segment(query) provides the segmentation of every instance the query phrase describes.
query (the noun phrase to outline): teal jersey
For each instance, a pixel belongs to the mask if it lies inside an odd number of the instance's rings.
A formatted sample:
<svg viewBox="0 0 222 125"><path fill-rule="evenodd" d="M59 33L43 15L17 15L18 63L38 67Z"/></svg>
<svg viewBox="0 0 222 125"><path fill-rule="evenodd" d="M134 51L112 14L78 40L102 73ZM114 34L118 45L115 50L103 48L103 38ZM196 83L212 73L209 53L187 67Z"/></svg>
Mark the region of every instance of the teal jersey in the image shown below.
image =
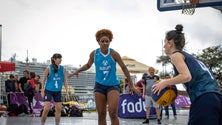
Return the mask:
<svg viewBox="0 0 222 125"><path fill-rule="evenodd" d="M192 77L191 81L184 83L185 87L186 87L186 91L187 91L190 97L191 102L192 102L200 96L206 93L212 92L219 93L220 93L219 87L215 78L214 77L212 72L206 67L204 63L198 60L191 55L183 51L178 51L185 56L185 61L186 65L187 65ZM176 75L178 75L178 72L174 65L175 76Z"/></svg>
<svg viewBox="0 0 222 125"><path fill-rule="evenodd" d="M52 65L53 64L49 65L49 70L50 68L49 74L46 81L45 85L45 89L51 91L61 91L64 81L64 67L60 65L58 69L57 73L54 73L54 69Z"/></svg>
<svg viewBox="0 0 222 125"><path fill-rule="evenodd" d="M100 50L100 48L99 48L95 50L94 57L94 62L96 70L96 79L95 77L96 82L106 86L111 86L118 85L120 83L118 78L116 74L116 61L113 59L111 54L112 50L111 48L109 49L107 54L105 56Z"/></svg>

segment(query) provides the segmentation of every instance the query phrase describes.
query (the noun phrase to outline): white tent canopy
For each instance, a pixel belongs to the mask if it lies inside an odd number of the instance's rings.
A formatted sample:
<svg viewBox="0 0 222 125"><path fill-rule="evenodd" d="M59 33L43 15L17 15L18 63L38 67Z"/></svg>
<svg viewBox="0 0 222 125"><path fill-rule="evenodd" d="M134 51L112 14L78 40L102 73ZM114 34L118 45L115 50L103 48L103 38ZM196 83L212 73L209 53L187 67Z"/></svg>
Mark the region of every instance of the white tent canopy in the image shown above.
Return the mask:
<svg viewBox="0 0 222 125"><path fill-rule="evenodd" d="M133 74L142 73L148 72L147 71L149 67L149 66L146 65L131 58L129 58L125 56L123 56L122 59L124 63L128 69L130 73L135 73ZM117 74L123 74L122 70L118 64L116 66L117 70Z"/></svg>

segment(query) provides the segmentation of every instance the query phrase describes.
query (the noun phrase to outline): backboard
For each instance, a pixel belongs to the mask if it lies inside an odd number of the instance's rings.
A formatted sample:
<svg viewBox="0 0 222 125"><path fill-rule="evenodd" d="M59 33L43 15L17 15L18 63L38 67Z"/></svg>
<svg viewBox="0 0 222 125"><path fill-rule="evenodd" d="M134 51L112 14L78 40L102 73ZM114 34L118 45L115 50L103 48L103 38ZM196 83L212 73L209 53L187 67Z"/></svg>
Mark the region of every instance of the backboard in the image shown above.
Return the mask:
<svg viewBox="0 0 222 125"><path fill-rule="evenodd" d="M182 8L182 4L178 1L183 1L181 0L157 0L157 7L159 11L166 11L177 10L181 10ZM199 0L199 3L195 5L196 8L201 7L209 7L218 6L222 6L222 0ZM189 4L190 2L190 0L185 0L185 2Z"/></svg>

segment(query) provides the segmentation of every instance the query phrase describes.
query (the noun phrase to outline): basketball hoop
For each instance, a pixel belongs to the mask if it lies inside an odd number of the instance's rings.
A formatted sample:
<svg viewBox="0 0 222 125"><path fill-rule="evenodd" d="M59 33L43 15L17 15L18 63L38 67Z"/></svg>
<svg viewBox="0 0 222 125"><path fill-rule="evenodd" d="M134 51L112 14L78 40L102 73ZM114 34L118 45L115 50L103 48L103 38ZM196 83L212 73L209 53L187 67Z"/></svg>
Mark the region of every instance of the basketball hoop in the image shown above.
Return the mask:
<svg viewBox="0 0 222 125"><path fill-rule="evenodd" d="M199 4L199 0L177 0L178 3L182 5L182 14L189 15L193 15L195 11L196 5L197 4Z"/></svg>

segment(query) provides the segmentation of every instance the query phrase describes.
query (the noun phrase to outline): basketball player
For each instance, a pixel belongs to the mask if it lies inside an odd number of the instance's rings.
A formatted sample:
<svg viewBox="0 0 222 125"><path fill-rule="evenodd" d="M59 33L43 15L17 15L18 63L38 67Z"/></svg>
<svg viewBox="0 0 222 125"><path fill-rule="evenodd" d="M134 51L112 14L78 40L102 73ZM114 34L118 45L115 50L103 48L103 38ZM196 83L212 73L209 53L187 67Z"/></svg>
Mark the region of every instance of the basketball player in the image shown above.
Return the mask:
<svg viewBox="0 0 222 125"><path fill-rule="evenodd" d="M69 99L68 86L68 84L66 74L66 70L64 66L60 65L62 60L62 55L58 53L55 53L51 58L51 63L45 70L43 78L42 83L41 95L44 100L44 107L41 118L41 125L45 125L45 123L50 107L52 97L55 103L55 125L59 125L60 123L61 114L62 100L61 98L62 94L61 95L62 86L64 85L66 92L66 98Z"/></svg>
<svg viewBox="0 0 222 125"><path fill-rule="evenodd" d="M222 95L220 91L216 80L211 71L206 67L204 63L198 60L191 55L184 51L183 50L185 44L185 40L184 33L182 33L183 29L183 25L177 25L176 30L172 30L166 33L165 39L165 43L164 47L165 49L165 53L169 56L174 67L175 77L171 79L164 80L157 84L153 85L153 92L159 94L162 89L169 85L172 85L182 83L186 86L186 91L188 92L191 102L191 107L190 109L188 125L222 125Z"/></svg>
<svg viewBox="0 0 222 125"><path fill-rule="evenodd" d="M119 125L118 112L119 93L120 91L120 83L118 78L116 74L116 63L118 63L123 71L128 81L128 82L130 89L139 94L140 94L140 90L137 90L134 86L128 70L121 58L121 57L118 52L111 48L109 48L109 46L113 38L113 35L111 31L107 29L102 29L98 31L97 32L95 36L96 36L97 43L99 44L100 48L93 50L90 54L88 62L77 70L72 74L69 75L69 78L75 75L78 79L78 74L83 71L87 70L91 67L93 63L95 64L96 72L94 91L96 107L96 109L98 113L98 125L106 125L106 120L107 106L108 104L109 117L110 115L111 123L113 125Z"/></svg>

